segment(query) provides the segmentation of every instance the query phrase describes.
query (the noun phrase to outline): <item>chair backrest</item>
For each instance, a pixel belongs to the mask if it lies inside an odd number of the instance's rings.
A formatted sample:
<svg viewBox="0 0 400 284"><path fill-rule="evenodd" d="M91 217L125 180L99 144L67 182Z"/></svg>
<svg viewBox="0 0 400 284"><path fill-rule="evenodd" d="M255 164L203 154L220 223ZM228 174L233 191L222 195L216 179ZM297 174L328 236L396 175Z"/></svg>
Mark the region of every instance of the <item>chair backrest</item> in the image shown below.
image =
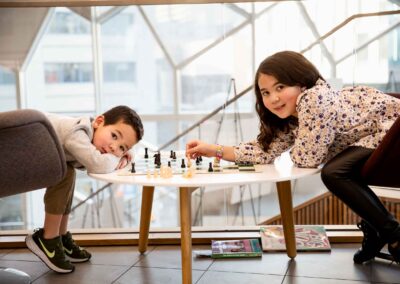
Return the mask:
<svg viewBox="0 0 400 284"><path fill-rule="evenodd" d="M26 109L0 113L0 197L3 197L29 191L46 187L57 183L66 175L66 163L64 153L59 141L52 126L43 113L35 110Z"/></svg>
<svg viewBox="0 0 400 284"><path fill-rule="evenodd" d="M371 185L400 188L400 116L394 123L385 136L382 141L375 150L364 165L361 173L365 180ZM400 94L389 94L399 98L400 98Z"/></svg>

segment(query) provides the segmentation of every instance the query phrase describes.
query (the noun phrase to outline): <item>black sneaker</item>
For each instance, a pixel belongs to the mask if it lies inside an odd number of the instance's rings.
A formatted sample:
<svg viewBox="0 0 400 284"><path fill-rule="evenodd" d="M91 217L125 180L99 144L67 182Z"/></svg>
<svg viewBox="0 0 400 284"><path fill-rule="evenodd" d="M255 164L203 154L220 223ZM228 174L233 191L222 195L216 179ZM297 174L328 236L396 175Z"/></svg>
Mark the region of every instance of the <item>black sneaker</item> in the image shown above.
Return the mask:
<svg viewBox="0 0 400 284"><path fill-rule="evenodd" d="M364 236L362 243L362 247L354 254L353 261L358 264L361 264L367 261L374 259L377 254L379 253L386 243L383 239L380 238L378 234L366 221L362 220L361 222L357 224L357 227L363 232Z"/></svg>
<svg viewBox="0 0 400 284"><path fill-rule="evenodd" d="M91 258L91 254L86 250L78 246L73 239L71 233L68 231L64 236L63 234L61 238L62 240L62 246L63 244L65 254L70 261L73 262L83 262L87 261Z"/></svg>
<svg viewBox="0 0 400 284"><path fill-rule="evenodd" d="M61 236L51 239L44 239L43 234L43 228L39 228L41 229L36 229L32 235L28 235L25 240L27 247L35 254L51 269L56 272L61 273L69 273L74 271L74 266L66 259L61 241Z"/></svg>

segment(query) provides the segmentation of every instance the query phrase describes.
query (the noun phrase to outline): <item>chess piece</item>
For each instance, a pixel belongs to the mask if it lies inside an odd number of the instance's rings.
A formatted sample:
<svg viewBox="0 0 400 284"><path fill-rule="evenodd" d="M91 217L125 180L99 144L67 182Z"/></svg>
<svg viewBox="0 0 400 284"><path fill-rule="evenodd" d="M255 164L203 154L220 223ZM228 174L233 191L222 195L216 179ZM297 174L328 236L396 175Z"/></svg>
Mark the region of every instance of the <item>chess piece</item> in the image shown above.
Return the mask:
<svg viewBox="0 0 400 284"><path fill-rule="evenodd" d="M181 168L186 168L185 161L186 160L182 159Z"/></svg>
<svg viewBox="0 0 400 284"><path fill-rule="evenodd" d="M171 168L171 161L168 161L168 167Z"/></svg>
<svg viewBox="0 0 400 284"><path fill-rule="evenodd" d="M200 157L196 157L196 165L200 165L201 163L200 159L198 158Z"/></svg>
<svg viewBox="0 0 400 284"><path fill-rule="evenodd" d="M173 156L172 160L176 160L177 159L176 156L176 152L174 150L173 155Z"/></svg>
<svg viewBox="0 0 400 284"><path fill-rule="evenodd" d="M194 175L194 170L193 168L189 168L181 175L185 178L192 178Z"/></svg>
<svg viewBox="0 0 400 284"><path fill-rule="evenodd" d="M135 163L133 161L131 164L131 171L129 172L133 173L136 173L135 167Z"/></svg>
<svg viewBox="0 0 400 284"><path fill-rule="evenodd" d="M161 156L160 152L159 152L155 154L154 157L154 163L156 168L160 168L161 164Z"/></svg>
<svg viewBox="0 0 400 284"><path fill-rule="evenodd" d="M147 159L149 158L148 153L148 148L145 148L145 153L144 158Z"/></svg>
<svg viewBox="0 0 400 284"><path fill-rule="evenodd" d="M213 169L212 162L209 162L209 165L208 172L213 172L214 170Z"/></svg>
<svg viewBox="0 0 400 284"><path fill-rule="evenodd" d="M187 160L187 164L188 168L191 168L192 164L192 162L190 158L188 156Z"/></svg>
<svg viewBox="0 0 400 284"><path fill-rule="evenodd" d="M173 152L174 154L174 151L172 149L170 152L170 158L172 159L174 156Z"/></svg>
<svg viewBox="0 0 400 284"><path fill-rule="evenodd" d="M148 169L147 168L146 176L148 179L151 178L150 170Z"/></svg>
<svg viewBox="0 0 400 284"><path fill-rule="evenodd" d="M200 163L203 161L202 156L197 157L199 158Z"/></svg>
<svg viewBox="0 0 400 284"><path fill-rule="evenodd" d="M154 175L154 178L158 178L158 171L156 168L154 171L153 177Z"/></svg>
<svg viewBox="0 0 400 284"><path fill-rule="evenodd" d="M218 158L214 158L213 163L213 167L216 168L214 167L219 167L220 165L220 160Z"/></svg>

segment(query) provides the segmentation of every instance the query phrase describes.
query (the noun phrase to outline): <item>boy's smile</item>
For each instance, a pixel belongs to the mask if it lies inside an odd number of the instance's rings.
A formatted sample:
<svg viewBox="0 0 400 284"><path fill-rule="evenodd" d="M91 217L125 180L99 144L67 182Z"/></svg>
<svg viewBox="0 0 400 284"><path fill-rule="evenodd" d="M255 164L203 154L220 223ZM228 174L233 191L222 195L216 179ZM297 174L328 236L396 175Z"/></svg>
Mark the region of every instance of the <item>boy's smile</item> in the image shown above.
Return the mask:
<svg viewBox="0 0 400 284"><path fill-rule="evenodd" d="M120 121L114 124L104 125L104 116L98 116L93 123L94 130L94 134L92 144L103 154L110 153L118 157L122 157L125 153L137 143L137 138L136 133L131 126Z"/></svg>

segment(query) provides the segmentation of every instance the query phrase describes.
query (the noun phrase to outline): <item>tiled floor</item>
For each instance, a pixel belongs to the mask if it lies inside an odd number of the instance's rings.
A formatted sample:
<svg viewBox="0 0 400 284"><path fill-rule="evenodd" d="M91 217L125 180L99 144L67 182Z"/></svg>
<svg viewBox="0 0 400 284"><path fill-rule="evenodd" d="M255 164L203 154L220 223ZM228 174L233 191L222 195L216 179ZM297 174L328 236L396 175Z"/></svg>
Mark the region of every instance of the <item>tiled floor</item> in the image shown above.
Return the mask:
<svg viewBox="0 0 400 284"><path fill-rule="evenodd" d="M333 244L332 252L306 253L299 253L294 261L290 261L284 253L265 253L261 259L225 259L221 260L201 259L193 259L193 283L215 283L222 284L249 283L253 284L262 283L308 284L383 283L400 283L400 265L393 264L383 261L375 261L365 265L354 265L351 257L359 245L355 244ZM34 283L63 283L86 284L93 283L97 284L106 283L153 284L158 283L167 284L181 283L181 275L180 246L162 246L150 247L148 252L142 256L137 252L137 247L127 246L120 246L116 247L90 247L93 256L91 261L87 263L77 264L74 273L63 275L52 272L34 255L26 249L0 249L0 267L10 267L22 270L30 274ZM194 246L193 249L207 249L207 246Z"/></svg>

